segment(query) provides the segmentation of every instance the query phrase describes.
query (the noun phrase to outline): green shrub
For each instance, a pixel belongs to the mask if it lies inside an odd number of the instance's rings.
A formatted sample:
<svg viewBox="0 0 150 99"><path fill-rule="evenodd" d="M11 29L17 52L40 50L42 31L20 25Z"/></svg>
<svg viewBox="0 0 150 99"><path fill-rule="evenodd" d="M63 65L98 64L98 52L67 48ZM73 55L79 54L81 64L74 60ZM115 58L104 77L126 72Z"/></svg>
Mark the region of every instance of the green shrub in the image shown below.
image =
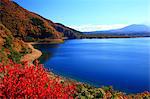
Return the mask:
<svg viewBox="0 0 150 99"><path fill-rule="evenodd" d="M30 49L28 48L23 47L21 52L22 56L26 54L30 53Z"/></svg>
<svg viewBox="0 0 150 99"><path fill-rule="evenodd" d="M113 90L112 86L104 86L101 88L105 91L112 91Z"/></svg>
<svg viewBox="0 0 150 99"><path fill-rule="evenodd" d="M13 49L13 43L12 45L13 40L11 36L7 36L9 37L6 37L3 50L2 49L1 54L5 55L4 54L4 48L7 48L8 49L10 53L7 55L7 53L5 57L7 57L13 60L14 62L19 63L20 60L22 56L22 54ZM27 51L24 52L27 53ZM0 60L2 60L1 58Z"/></svg>
<svg viewBox="0 0 150 99"><path fill-rule="evenodd" d="M12 47L12 38L13 37L10 36L6 37L4 47L9 49L10 48Z"/></svg>
<svg viewBox="0 0 150 99"><path fill-rule="evenodd" d="M0 51L0 62L2 62L2 60L5 61L7 60L7 58L4 52L4 47L2 47Z"/></svg>
<svg viewBox="0 0 150 99"><path fill-rule="evenodd" d="M27 36L26 39L26 41L30 42L34 42L35 40L33 37L29 36Z"/></svg>
<svg viewBox="0 0 150 99"><path fill-rule="evenodd" d="M44 23L41 19L37 18L31 18L32 24L36 26L43 26Z"/></svg>
<svg viewBox="0 0 150 99"><path fill-rule="evenodd" d="M102 91L97 88L91 86L87 84L80 84L78 85L77 86L77 94L75 96L80 99L92 99L97 98L95 99L99 98L103 98L103 93L101 92Z"/></svg>
<svg viewBox="0 0 150 99"><path fill-rule="evenodd" d="M10 54L8 54L8 58L12 59L13 62L19 63L22 56L22 54L20 54L20 53L16 51L11 48L10 49Z"/></svg>

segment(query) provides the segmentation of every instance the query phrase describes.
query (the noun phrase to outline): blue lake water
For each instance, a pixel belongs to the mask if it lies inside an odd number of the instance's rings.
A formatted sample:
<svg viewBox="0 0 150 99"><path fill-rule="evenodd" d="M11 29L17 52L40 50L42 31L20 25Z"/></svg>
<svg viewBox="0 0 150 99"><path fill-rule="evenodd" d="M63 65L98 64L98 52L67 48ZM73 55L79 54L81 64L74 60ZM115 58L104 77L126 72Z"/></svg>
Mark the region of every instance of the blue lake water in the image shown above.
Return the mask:
<svg viewBox="0 0 150 99"><path fill-rule="evenodd" d="M72 78L77 80L91 84L95 86L100 86L104 85L108 86L112 85L115 89L129 93L136 93L146 91L144 90L150 91L150 38L124 38L126 39L120 38L122 39L90 39L68 40L66 41L62 44L39 44L34 46L39 49L43 52L43 55L40 60L45 66L45 67L50 69L57 74Z"/></svg>

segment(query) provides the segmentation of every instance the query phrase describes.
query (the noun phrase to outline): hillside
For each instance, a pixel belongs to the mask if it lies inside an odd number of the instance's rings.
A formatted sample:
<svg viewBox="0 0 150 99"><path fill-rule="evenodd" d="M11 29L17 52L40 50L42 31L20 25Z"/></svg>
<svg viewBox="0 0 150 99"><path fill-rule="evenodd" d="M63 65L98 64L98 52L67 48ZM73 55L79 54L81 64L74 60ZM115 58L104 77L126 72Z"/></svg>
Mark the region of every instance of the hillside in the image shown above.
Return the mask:
<svg viewBox="0 0 150 99"><path fill-rule="evenodd" d="M59 32L62 33L62 35L63 37L67 37L68 39L78 39L78 38L81 38L82 35L84 34L81 32L74 29L73 29L62 24L61 23L55 23L50 20L48 20L48 19L44 18L41 16L35 13L34 14L36 14L38 16L42 18L48 22L50 26L51 26L54 28ZM33 13L33 12L32 12Z"/></svg>
<svg viewBox="0 0 150 99"><path fill-rule="evenodd" d="M56 23L55 22L55 27L54 28L58 31L63 33L64 35L64 37L68 37L70 39L76 39L81 38L82 34L80 31L75 30L63 25L64 24Z"/></svg>
<svg viewBox="0 0 150 99"><path fill-rule="evenodd" d="M12 32L6 28L3 24L0 23L0 61L3 60L3 61L7 61L9 57L9 59L11 59L16 62L19 62L22 56L31 52L31 50L28 45L24 43L24 41L18 39L13 37Z"/></svg>
<svg viewBox="0 0 150 99"><path fill-rule="evenodd" d="M42 17L43 16L41 16L37 14L32 12L34 14L42 18L48 22L50 26L51 26L56 29L56 30L62 34L62 37L67 37L69 39L78 39L82 37L83 33L81 32L66 26L60 23L55 23L50 20L47 19Z"/></svg>
<svg viewBox="0 0 150 99"><path fill-rule="evenodd" d="M62 39L63 35L67 36L66 35L68 32L68 34L70 33L74 34L75 33L72 29L62 26L61 25L61 29L64 31L59 31L60 29L56 29L58 25L49 20L44 18L43 17L39 15L29 11L23 8L13 1L5 0L1 0L1 13L0 15L2 24L4 25L12 32L14 37L17 37L24 40L25 41L32 41L52 39ZM73 38L75 38L74 36Z"/></svg>

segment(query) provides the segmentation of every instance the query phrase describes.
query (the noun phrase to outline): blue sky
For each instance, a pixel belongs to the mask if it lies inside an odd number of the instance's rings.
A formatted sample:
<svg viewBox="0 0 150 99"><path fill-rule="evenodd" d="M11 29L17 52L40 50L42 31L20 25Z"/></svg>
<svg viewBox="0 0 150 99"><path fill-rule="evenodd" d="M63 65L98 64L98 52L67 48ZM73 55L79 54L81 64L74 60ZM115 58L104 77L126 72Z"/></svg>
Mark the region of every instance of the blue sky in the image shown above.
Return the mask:
<svg viewBox="0 0 150 99"><path fill-rule="evenodd" d="M83 31L99 30L106 29L119 28L132 24L149 24L150 22L148 18L149 16L150 18L150 0L13 0L15 1L20 5L29 10L37 13L48 19L49 19L55 22L61 23L65 25L70 26L76 29Z"/></svg>

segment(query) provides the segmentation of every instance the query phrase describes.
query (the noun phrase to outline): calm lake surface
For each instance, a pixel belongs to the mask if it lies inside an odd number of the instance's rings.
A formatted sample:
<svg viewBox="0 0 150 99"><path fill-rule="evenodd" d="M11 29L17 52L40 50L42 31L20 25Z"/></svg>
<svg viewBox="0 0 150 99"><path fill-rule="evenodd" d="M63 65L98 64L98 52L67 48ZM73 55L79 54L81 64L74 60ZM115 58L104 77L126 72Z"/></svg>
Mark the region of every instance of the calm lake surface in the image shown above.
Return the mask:
<svg viewBox="0 0 150 99"><path fill-rule="evenodd" d="M108 86L111 85L117 90L123 91L129 93L133 93L142 92L146 90L150 91L150 38L124 38L126 39L120 38L122 39L90 39L68 40L66 41L62 44L56 44L50 45L52 44L39 44L34 46L39 49L43 52L43 54L40 59L41 61L45 66L45 67L50 69L54 72L58 74L63 76L68 77L84 82L91 84L95 86L100 86L104 85Z"/></svg>

